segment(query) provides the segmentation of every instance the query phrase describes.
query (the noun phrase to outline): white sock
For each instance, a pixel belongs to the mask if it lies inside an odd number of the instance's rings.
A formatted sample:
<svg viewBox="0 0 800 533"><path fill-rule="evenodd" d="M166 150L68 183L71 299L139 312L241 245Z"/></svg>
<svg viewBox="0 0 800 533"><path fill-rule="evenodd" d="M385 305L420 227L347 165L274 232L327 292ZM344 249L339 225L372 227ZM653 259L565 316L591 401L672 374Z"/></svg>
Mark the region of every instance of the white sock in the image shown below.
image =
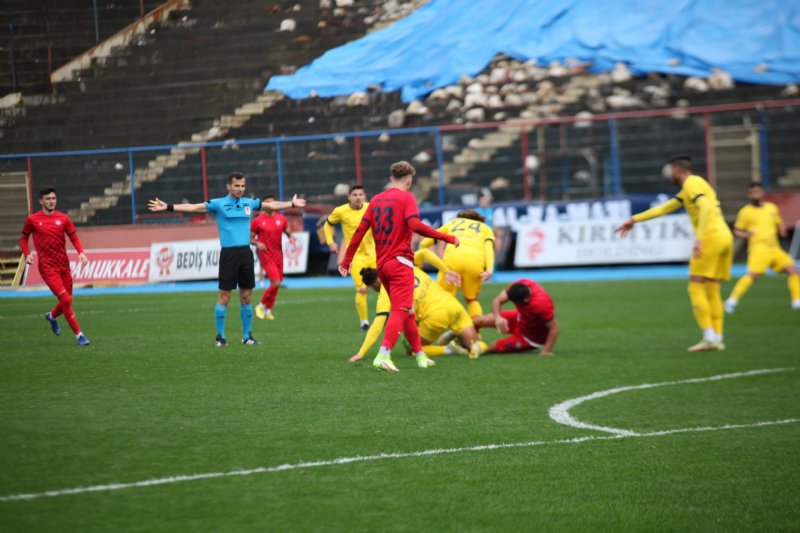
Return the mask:
<svg viewBox="0 0 800 533"><path fill-rule="evenodd" d="M717 336L717 335L713 328L705 328L703 331L703 339L707 342L716 342Z"/></svg>
<svg viewBox="0 0 800 533"><path fill-rule="evenodd" d="M271 309L269 308L265 308L265 314L271 314Z"/></svg>
<svg viewBox="0 0 800 533"><path fill-rule="evenodd" d="M82 332L78 332L80 333L75 334L75 338L78 339L84 334Z"/></svg>
<svg viewBox="0 0 800 533"><path fill-rule="evenodd" d="M716 335L716 342L721 343L723 342L723 333L722 335L721 333Z"/></svg>
<svg viewBox="0 0 800 533"><path fill-rule="evenodd" d="M448 355L449 355L454 353L453 349L449 343L446 346L445 344L444 353Z"/></svg>
<svg viewBox="0 0 800 533"><path fill-rule="evenodd" d="M256 306L259 308L264 310L266 309L263 303L260 303Z"/></svg>
<svg viewBox="0 0 800 533"><path fill-rule="evenodd" d="M378 353L378 356L381 356L390 357L391 354L390 351L383 346L381 346Z"/></svg>
<svg viewBox="0 0 800 533"><path fill-rule="evenodd" d="M369 325L369 321L367 320L361 320L360 324L363 325Z"/></svg>
<svg viewBox="0 0 800 533"><path fill-rule="evenodd" d="M416 358L425 358L427 357L425 353L422 351L418 352L415 355Z"/></svg>

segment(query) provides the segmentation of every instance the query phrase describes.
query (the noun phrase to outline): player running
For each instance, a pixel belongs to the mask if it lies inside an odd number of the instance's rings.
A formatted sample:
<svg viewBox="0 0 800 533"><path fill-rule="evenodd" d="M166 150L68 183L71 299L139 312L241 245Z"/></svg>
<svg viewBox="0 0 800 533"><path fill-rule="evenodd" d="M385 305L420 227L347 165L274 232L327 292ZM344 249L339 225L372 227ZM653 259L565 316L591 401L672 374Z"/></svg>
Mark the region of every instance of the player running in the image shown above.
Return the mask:
<svg viewBox="0 0 800 533"><path fill-rule="evenodd" d="M365 201L366 196L363 186L355 185L350 188L348 196L348 203L338 206L329 214L323 227L326 242L332 253L339 255L339 261L343 260L343 255L339 254L339 248L335 240L333 227L337 224L341 226L343 237L343 244L345 251L370 204ZM370 228L365 235L353 259L351 274L356 290L355 303L361 329L366 330L370 327L368 319L367 300L367 286L361 278L360 271L364 268L376 268L375 244Z"/></svg>
<svg viewBox="0 0 800 533"><path fill-rule="evenodd" d="M466 210L458 212L457 217L438 229L441 233L456 235L460 243L460 247L446 246L443 257L445 263L449 269L458 273L462 280L461 291L466 302L470 316L482 316L482 309L478 299L479 293L483 283L491 278L493 272L495 259L494 242L494 232L485 222L485 218L475 210ZM457 287L449 283L443 276L438 276L437 281L440 286L452 294L456 295ZM420 244L420 248L427 248L434 244L434 239L426 238Z"/></svg>
<svg viewBox="0 0 800 533"><path fill-rule="evenodd" d="M88 261L74 224L65 213L56 211L57 197L55 188L49 187L39 190L39 200L41 210L29 215L25 220L20 241L20 246L27 264L32 265L34 261L28 242L31 234L38 257L38 269L42 278L59 301L54 308L44 315L55 335L61 335L61 330L57 317L63 314L80 346L87 346L91 343L81 330L72 306L73 282L66 250L65 235L69 238L79 255L79 260L85 265Z"/></svg>
<svg viewBox="0 0 800 533"><path fill-rule="evenodd" d="M306 202L295 195L290 202L273 201L245 198L246 177L243 173L235 172L229 175L227 185L228 195L222 198L216 198L203 203L191 204L169 204L157 198L149 201L149 210L154 211L171 211L189 213L203 213L210 212L215 214L220 237L221 251L219 261L219 290L217 303L215 307L216 339L216 346L221 347L228 346L225 334L226 311L233 289L239 287L240 313L242 325L242 344L247 345L259 344L252 336L252 312L251 297L255 282L253 253L250 248L250 222L252 210L258 210L264 207L277 210L304 206Z"/></svg>
<svg viewBox="0 0 800 533"><path fill-rule="evenodd" d="M275 318L271 311L274 306L283 277L284 260L282 234L287 235L291 245L295 246L296 240L289 228L286 217L265 205L259 215L253 219L250 225L251 236L250 243L256 247L259 262L265 275L270 280L270 285L264 292L260 301L255 310L257 318L271 320ZM272 194L264 198L264 202L274 202L275 198Z"/></svg>
<svg viewBox="0 0 800 533"><path fill-rule="evenodd" d="M696 321L703 334L703 340L687 349L691 352L724 350L723 335L724 312L720 289L720 281L729 279L731 270L733 237L722 213L715 191L705 179L692 173L691 159L686 156L678 156L669 160L673 182L682 188L677 195L661 205L635 215L615 230L624 237L630 232L634 224L673 212L684 206L693 226L696 239L689 265L689 282L688 293Z"/></svg>
<svg viewBox="0 0 800 533"><path fill-rule="evenodd" d="M415 198L409 191L415 172L415 168L405 161L392 164L388 189L374 196L350 242L346 254L339 267L340 274L345 277L350 271L355 254L367 230L371 228L376 247L378 275L391 300L391 312L387 322L379 352L373 362L373 367L394 372L399 371L391 359L391 351L398 340L401 330L405 335L420 368L427 368L435 363L422 352L421 342L414 315L413 303L414 273L413 253L411 249L412 232L458 245L456 236L442 234L421 222Z"/></svg>
<svg viewBox="0 0 800 533"><path fill-rule="evenodd" d="M427 261L439 270L439 276L447 276L456 287L461 283L456 272L447 270L443 261L432 251L425 249L415 253L414 278L415 282L413 303L422 344L422 351L429 356L436 356L450 354L467 354L471 358L478 358L486 349L486 345L480 339L470 316L458 300L434 282L421 268L422 262ZM390 313L391 305L389 295L379 280L377 270L372 268L363 268L361 274L366 284L379 293L374 320L358 352L350 358L350 362L360 361L378 338ZM458 337L445 346L432 344L446 330L450 330Z"/></svg>
<svg viewBox="0 0 800 533"><path fill-rule="evenodd" d="M748 196L751 203L739 210L734 226L734 235L748 241L747 274L736 283L731 294L725 302L725 310L729 313L733 313L742 297L755 281L770 268L777 273L783 272L787 274L792 309L800 310L800 277L792 257L782 249L777 236L786 237L786 228L776 205L763 199L764 191L761 183L753 182L748 185Z"/></svg>
<svg viewBox="0 0 800 533"><path fill-rule="evenodd" d="M476 328L494 327L502 334L511 334L511 336L495 341L487 348L487 353L512 353L540 349L539 355L545 356L554 355L552 349L556 342L560 331L559 325L555 317L553 301L547 292L534 281L527 279L520 279L510 285L492 301L492 314L473 318ZM504 310L500 308L510 300L514 305L516 310Z"/></svg>

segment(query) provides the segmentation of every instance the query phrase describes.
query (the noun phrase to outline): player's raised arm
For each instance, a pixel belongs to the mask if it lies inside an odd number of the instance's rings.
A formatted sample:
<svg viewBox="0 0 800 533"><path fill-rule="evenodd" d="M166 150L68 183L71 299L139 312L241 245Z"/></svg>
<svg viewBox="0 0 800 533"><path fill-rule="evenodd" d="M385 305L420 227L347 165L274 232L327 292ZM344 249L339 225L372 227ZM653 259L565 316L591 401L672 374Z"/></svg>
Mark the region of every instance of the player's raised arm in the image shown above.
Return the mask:
<svg viewBox="0 0 800 533"><path fill-rule="evenodd" d="M304 207L306 204L306 199L300 198L295 194L291 201L275 201L277 200L262 201L261 207L264 208L265 207L269 209L275 210L279 210L292 208L299 207Z"/></svg>
<svg viewBox="0 0 800 533"><path fill-rule="evenodd" d="M492 304L492 312L497 330L504 334L509 332L508 321L502 317L501 310L502 305L509 301L508 295L506 290L503 290L498 296L493 299Z"/></svg>
<svg viewBox="0 0 800 533"><path fill-rule="evenodd" d="M170 211L186 213L206 213L207 211L206 203L190 204L186 203L176 204L169 204L157 198L148 202L148 209L153 212L157 212Z"/></svg>
<svg viewBox="0 0 800 533"><path fill-rule="evenodd" d="M674 197L660 205L637 214L633 216L617 228L615 229L622 237L626 237L633 227L635 223L652 219L675 211L681 208L683 204L679 198Z"/></svg>
<svg viewBox="0 0 800 533"><path fill-rule="evenodd" d="M418 217L413 217L408 219L408 225L411 230L412 231L421 235L435 239L444 241L455 246L459 246L459 241L455 236L443 233L422 222Z"/></svg>
<svg viewBox="0 0 800 533"><path fill-rule="evenodd" d="M364 236L371 226L370 210L367 210L352 237L344 258L339 266L339 273L345 278L349 272L353 259Z"/></svg>

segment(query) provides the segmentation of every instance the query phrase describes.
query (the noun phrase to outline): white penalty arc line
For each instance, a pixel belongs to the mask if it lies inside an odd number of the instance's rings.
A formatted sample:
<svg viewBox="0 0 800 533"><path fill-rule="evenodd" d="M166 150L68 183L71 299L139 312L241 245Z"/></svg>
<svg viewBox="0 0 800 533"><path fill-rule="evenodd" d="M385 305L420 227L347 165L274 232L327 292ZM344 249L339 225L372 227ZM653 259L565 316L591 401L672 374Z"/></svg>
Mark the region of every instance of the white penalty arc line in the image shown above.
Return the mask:
<svg viewBox="0 0 800 533"><path fill-rule="evenodd" d="M634 438L656 437L677 434L741 429L785 425L800 422L797 418L767 421L746 424L730 424L718 426L691 427L624 435L587 436L549 441L537 441L480 445L468 447L456 448L431 449L412 452L385 453L374 455L345 457L329 460L286 464L270 467L261 467L251 469L165 477L129 483L119 483L48 491L46 492L0 496L0 502L6 502L91 493L155 486L190 481L274 473L295 470L384 460L434 456L448 454L546 446Z"/></svg>
<svg viewBox="0 0 800 533"><path fill-rule="evenodd" d="M620 436L640 436L649 434L640 434L631 430L598 425L580 421L570 415L569 410L585 402L626 391L656 388L674 385L699 383L774 373L791 371L795 368L775 368L773 369L764 369L716 375L708 377L656 383L648 383L637 385L620 387L596 392L582 397L574 398L558 404L550 408L549 415L555 422L575 428L595 430Z"/></svg>

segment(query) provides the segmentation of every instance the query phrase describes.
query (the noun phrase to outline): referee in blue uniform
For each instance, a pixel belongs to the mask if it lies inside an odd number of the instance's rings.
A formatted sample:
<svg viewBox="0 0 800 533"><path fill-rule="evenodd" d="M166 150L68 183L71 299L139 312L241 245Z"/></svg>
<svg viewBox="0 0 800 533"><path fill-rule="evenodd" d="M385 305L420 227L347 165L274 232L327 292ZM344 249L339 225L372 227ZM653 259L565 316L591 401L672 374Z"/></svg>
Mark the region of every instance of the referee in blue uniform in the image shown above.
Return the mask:
<svg viewBox="0 0 800 533"><path fill-rule="evenodd" d="M252 336L252 309L251 300L252 290L255 286L254 261L250 246L250 223L252 211L266 207L273 210L278 210L304 206L306 202L295 195L291 202L265 201L243 197L246 186L246 176L238 171L229 175L227 185L228 195L222 198L216 198L203 203L193 204L169 204L157 198L148 202L149 211L172 211L186 213L214 213L218 227L221 246L221 252L219 262L219 294L215 309L216 331L216 346L227 346L225 334L226 310L233 290L239 286L240 312L242 324L242 343L246 345L259 344Z"/></svg>

